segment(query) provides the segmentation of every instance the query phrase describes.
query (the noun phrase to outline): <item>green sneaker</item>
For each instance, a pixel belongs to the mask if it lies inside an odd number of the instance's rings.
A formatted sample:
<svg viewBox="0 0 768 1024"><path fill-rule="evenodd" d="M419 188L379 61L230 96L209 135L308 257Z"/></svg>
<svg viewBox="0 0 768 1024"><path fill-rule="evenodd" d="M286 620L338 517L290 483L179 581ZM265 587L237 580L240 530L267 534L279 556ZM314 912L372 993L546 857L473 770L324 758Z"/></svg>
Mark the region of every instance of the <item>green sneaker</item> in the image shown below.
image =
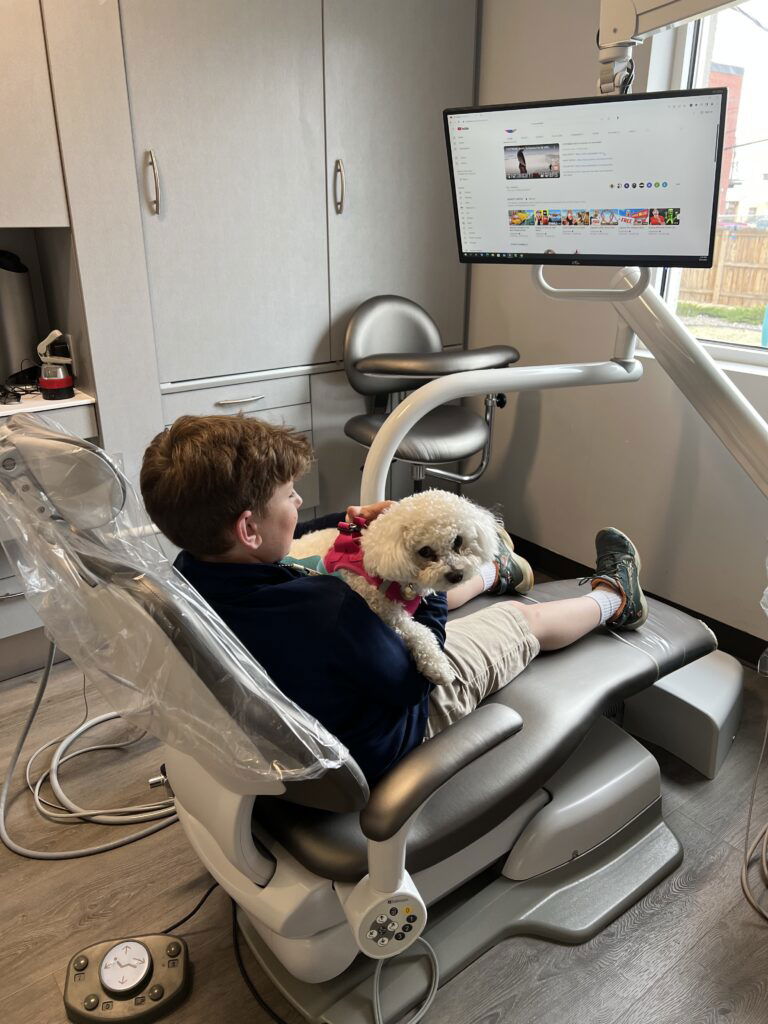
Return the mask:
<svg viewBox="0 0 768 1024"><path fill-rule="evenodd" d="M497 531L499 535L499 541L495 560L498 576L497 582L486 592L492 595L502 595L513 591L522 594L530 590L534 584L534 575L530 565L527 561L514 551L514 544L511 537L501 525L497 523Z"/></svg>
<svg viewBox="0 0 768 1024"><path fill-rule="evenodd" d="M615 528L606 528L599 531L595 539L597 560L595 573L579 582L590 582L593 589L603 582L618 592L623 599L620 608L608 624L620 629L633 630L643 625L648 617L648 606L639 582L639 574L641 567L641 560L638 552L631 540L624 534Z"/></svg>

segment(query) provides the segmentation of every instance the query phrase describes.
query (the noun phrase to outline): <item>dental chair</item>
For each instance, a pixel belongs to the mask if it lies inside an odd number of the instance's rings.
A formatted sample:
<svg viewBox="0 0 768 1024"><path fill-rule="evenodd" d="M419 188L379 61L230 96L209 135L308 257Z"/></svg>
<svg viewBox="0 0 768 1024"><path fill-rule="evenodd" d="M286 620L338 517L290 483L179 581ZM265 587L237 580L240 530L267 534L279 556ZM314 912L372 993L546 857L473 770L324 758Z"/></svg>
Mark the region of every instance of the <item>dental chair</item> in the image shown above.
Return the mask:
<svg viewBox="0 0 768 1024"><path fill-rule="evenodd" d="M379 295L368 299L355 310L347 326L344 345L344 367L351 386L367 398L371 406L367 412L350 418L343 427L346 435L368 449L391 412L388 407L397 397L439 377L464 371L507 367L519 361L519 352L511 346L499 345L467 350L444 350L439 329L427 312L412 300L396 295ZM485 396L483 417L463 405L445 405L431 411L407 433L397 448L394 460L411 464L414 491L422 490L426 474L456 483L475 482L483 473L489 463L495 407L504 407L506 395L492 393ZM478 465L467 474L445 468L442 464L462 461L477 454L481 456Z"/></svg>
<svg viewBox="0 0 768 1024"><path fill-rule="evenodd" d="M204 865L237 903L239 928L268 974L308 1020L351 1024L371 1021L371 975L375 959L394 958L382 977L383 1018L395 1021L424 996L429 972L413 941L423 932L436 950L444 982L498 941L521 932L564 943L583 943L644 895L680 863L683 849L662 818L658 764L649 752L618 726L616 706L680 672L698 672L706 687L716 676L736 715L741 666L715 650L714 636L700 621L652 599L647 625L630 636L600 629L564 651L540 655L521 675L461 721L407 755L370 792L360 769L340 742L286 697L199 596L163 557L138 500L119 470L99 448L23 414L0 425L0 520L5 519L4 546L48 632L127 719L163 741L165 768L182 827ZM575 582L545 583L520 600L548 601L576 594ZM677 711L678 728L697 730L695 715ZM735 730L733 716L721 731Z"/></svg>

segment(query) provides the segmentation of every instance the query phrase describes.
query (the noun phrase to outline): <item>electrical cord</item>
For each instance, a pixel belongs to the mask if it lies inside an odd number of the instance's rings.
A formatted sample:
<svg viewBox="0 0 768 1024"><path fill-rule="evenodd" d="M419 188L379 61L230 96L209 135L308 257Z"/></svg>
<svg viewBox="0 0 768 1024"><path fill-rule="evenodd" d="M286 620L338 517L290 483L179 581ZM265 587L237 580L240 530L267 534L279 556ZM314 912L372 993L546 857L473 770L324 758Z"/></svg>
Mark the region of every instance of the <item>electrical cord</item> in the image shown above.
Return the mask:
<svg viewBox="0 0 768 1024"><path fill-rule="evenodd" d="M64 794L57 777L58 765L86 750L80 751L64 756L68 747L86 730L105 721L120 717L114 712L82 723L60 741L50 741L59 743L47 773L35 785L36 805L49 820L78 820L121 825L151 822L148 826L126 837L86 849L67 851L39 851L27 849L14 841L7 831L6 812L11 783L23 748L45 693L56 653L56 645L51 641L46 662L33 703L10 760L6 777L0 790L0 838L7 848L21 856L42 860L63 860L85 857L127 845L169 826L178 820L171 800L135 807L98 810L87 810L79 807ZM61 813L43 810L37 799L44 778L50 777L52 787L64 809ZM33 756L32 760L45 748L40 748ZM119 746L110 744L102 747Z"/></svg>
<svg viewBox="0 0 768 1024"><path fill-rule="evenodd" d="M422 1019L431 1006L436 996L439 983L439 965L436 954L433 948L422 936L416 940L425 947L432 966L432 978L429 991L422 1005L407 1024L415 1024ZM380 980L385 960L380 960L377 964L374 975L373 984L373 1003L375 1024L384 1024L380 1000Z"/></svg>
<svg viewBox="0 0 768 1024"><path fill-rule="evenodd" d="M760 870L764 884L768 887L768 823L764 824L750 848L749 839L755 797L760 769L768 741L768 720L767 720L761 749L755 772L749 806L745 836L744 853L740 877L742 889L747 900L754 910L764 919L768 921L768 912L760 905L751 888L749 881L748 874L751 861L760 846L759 858Z"/></svg>
<svg viewBox="0 0 768 1024"><path fill-rule="evenodd" d="M187 914L173 924L162 930L162 934L168 934L175 931L179 927L185 923L198 912L213 892L218 886L219 882L214 882L203 895L193 909Z"/></svg>

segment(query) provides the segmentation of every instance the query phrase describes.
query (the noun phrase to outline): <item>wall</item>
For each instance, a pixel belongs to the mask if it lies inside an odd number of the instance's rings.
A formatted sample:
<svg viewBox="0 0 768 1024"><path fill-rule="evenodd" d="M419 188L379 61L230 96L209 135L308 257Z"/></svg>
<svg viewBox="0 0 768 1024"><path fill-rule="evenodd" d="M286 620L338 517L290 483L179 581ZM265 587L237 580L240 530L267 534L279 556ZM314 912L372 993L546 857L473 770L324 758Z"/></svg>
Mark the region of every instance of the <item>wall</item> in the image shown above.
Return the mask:
<svg viewBox="0 0 768 1024"><path fill-rule="evenodd" d="M643 578L649 591L768 640L768 624L758 604L766 582L765 565L768 518L765 500L650 356L645 358L643 379L636 384L534 393L515 399L498 415L493 460L486 477L466 492L486 503L500 502L511 531L557 553L588 564L594 560L593 533L603 525L618 525L635 539L643 557ZM496 103L594 94L598 69L595 44L599 0L515 0L485 0L481 57L480 103ZM522 351L521 365L606 359L611 357L617 316L609 308L589 303L566 303L549 300L532 287L529 268L473 267L469 329L470 345L512 343ZM768 417L768 374L733 371L731 377L764 416ZM547 273L553 285L607 282L610 272L558 268ZM649 43L638 52L643 62L635 89L645 90ZM669 51L669 34L660 37L656 52Z"/></svg>

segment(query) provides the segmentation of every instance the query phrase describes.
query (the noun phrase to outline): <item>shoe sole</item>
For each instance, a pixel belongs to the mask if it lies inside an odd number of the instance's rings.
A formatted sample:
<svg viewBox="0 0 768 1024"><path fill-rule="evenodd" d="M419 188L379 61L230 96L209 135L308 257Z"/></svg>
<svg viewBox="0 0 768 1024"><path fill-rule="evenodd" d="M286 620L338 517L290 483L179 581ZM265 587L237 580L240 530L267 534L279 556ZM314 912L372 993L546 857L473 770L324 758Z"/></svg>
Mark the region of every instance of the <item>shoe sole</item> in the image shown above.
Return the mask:
<svg viewBox="0 0 768 1024"><path fill-rule="evenodd" d="M635 630L641 627L646 621L648 617L649 611L646 599L641 587L641 618L634 624L622 626L617 628L628 631ZM610 527L608 529L613 530L617 533L621 534L631 544L636 562L639 577L642 567L642 563L639 551L634 542L618 528Z"/></svg>
<svg viewBox="0 0 768 1024"><path fill-rule="evenodd" d="M503 527L497 524L497 531L501 535L516 559L523 569L523 579L520 584L513 588L514 591L521 594L527 593L534 585L534 573L529 563L515 551L513 539Z"/></svg>

